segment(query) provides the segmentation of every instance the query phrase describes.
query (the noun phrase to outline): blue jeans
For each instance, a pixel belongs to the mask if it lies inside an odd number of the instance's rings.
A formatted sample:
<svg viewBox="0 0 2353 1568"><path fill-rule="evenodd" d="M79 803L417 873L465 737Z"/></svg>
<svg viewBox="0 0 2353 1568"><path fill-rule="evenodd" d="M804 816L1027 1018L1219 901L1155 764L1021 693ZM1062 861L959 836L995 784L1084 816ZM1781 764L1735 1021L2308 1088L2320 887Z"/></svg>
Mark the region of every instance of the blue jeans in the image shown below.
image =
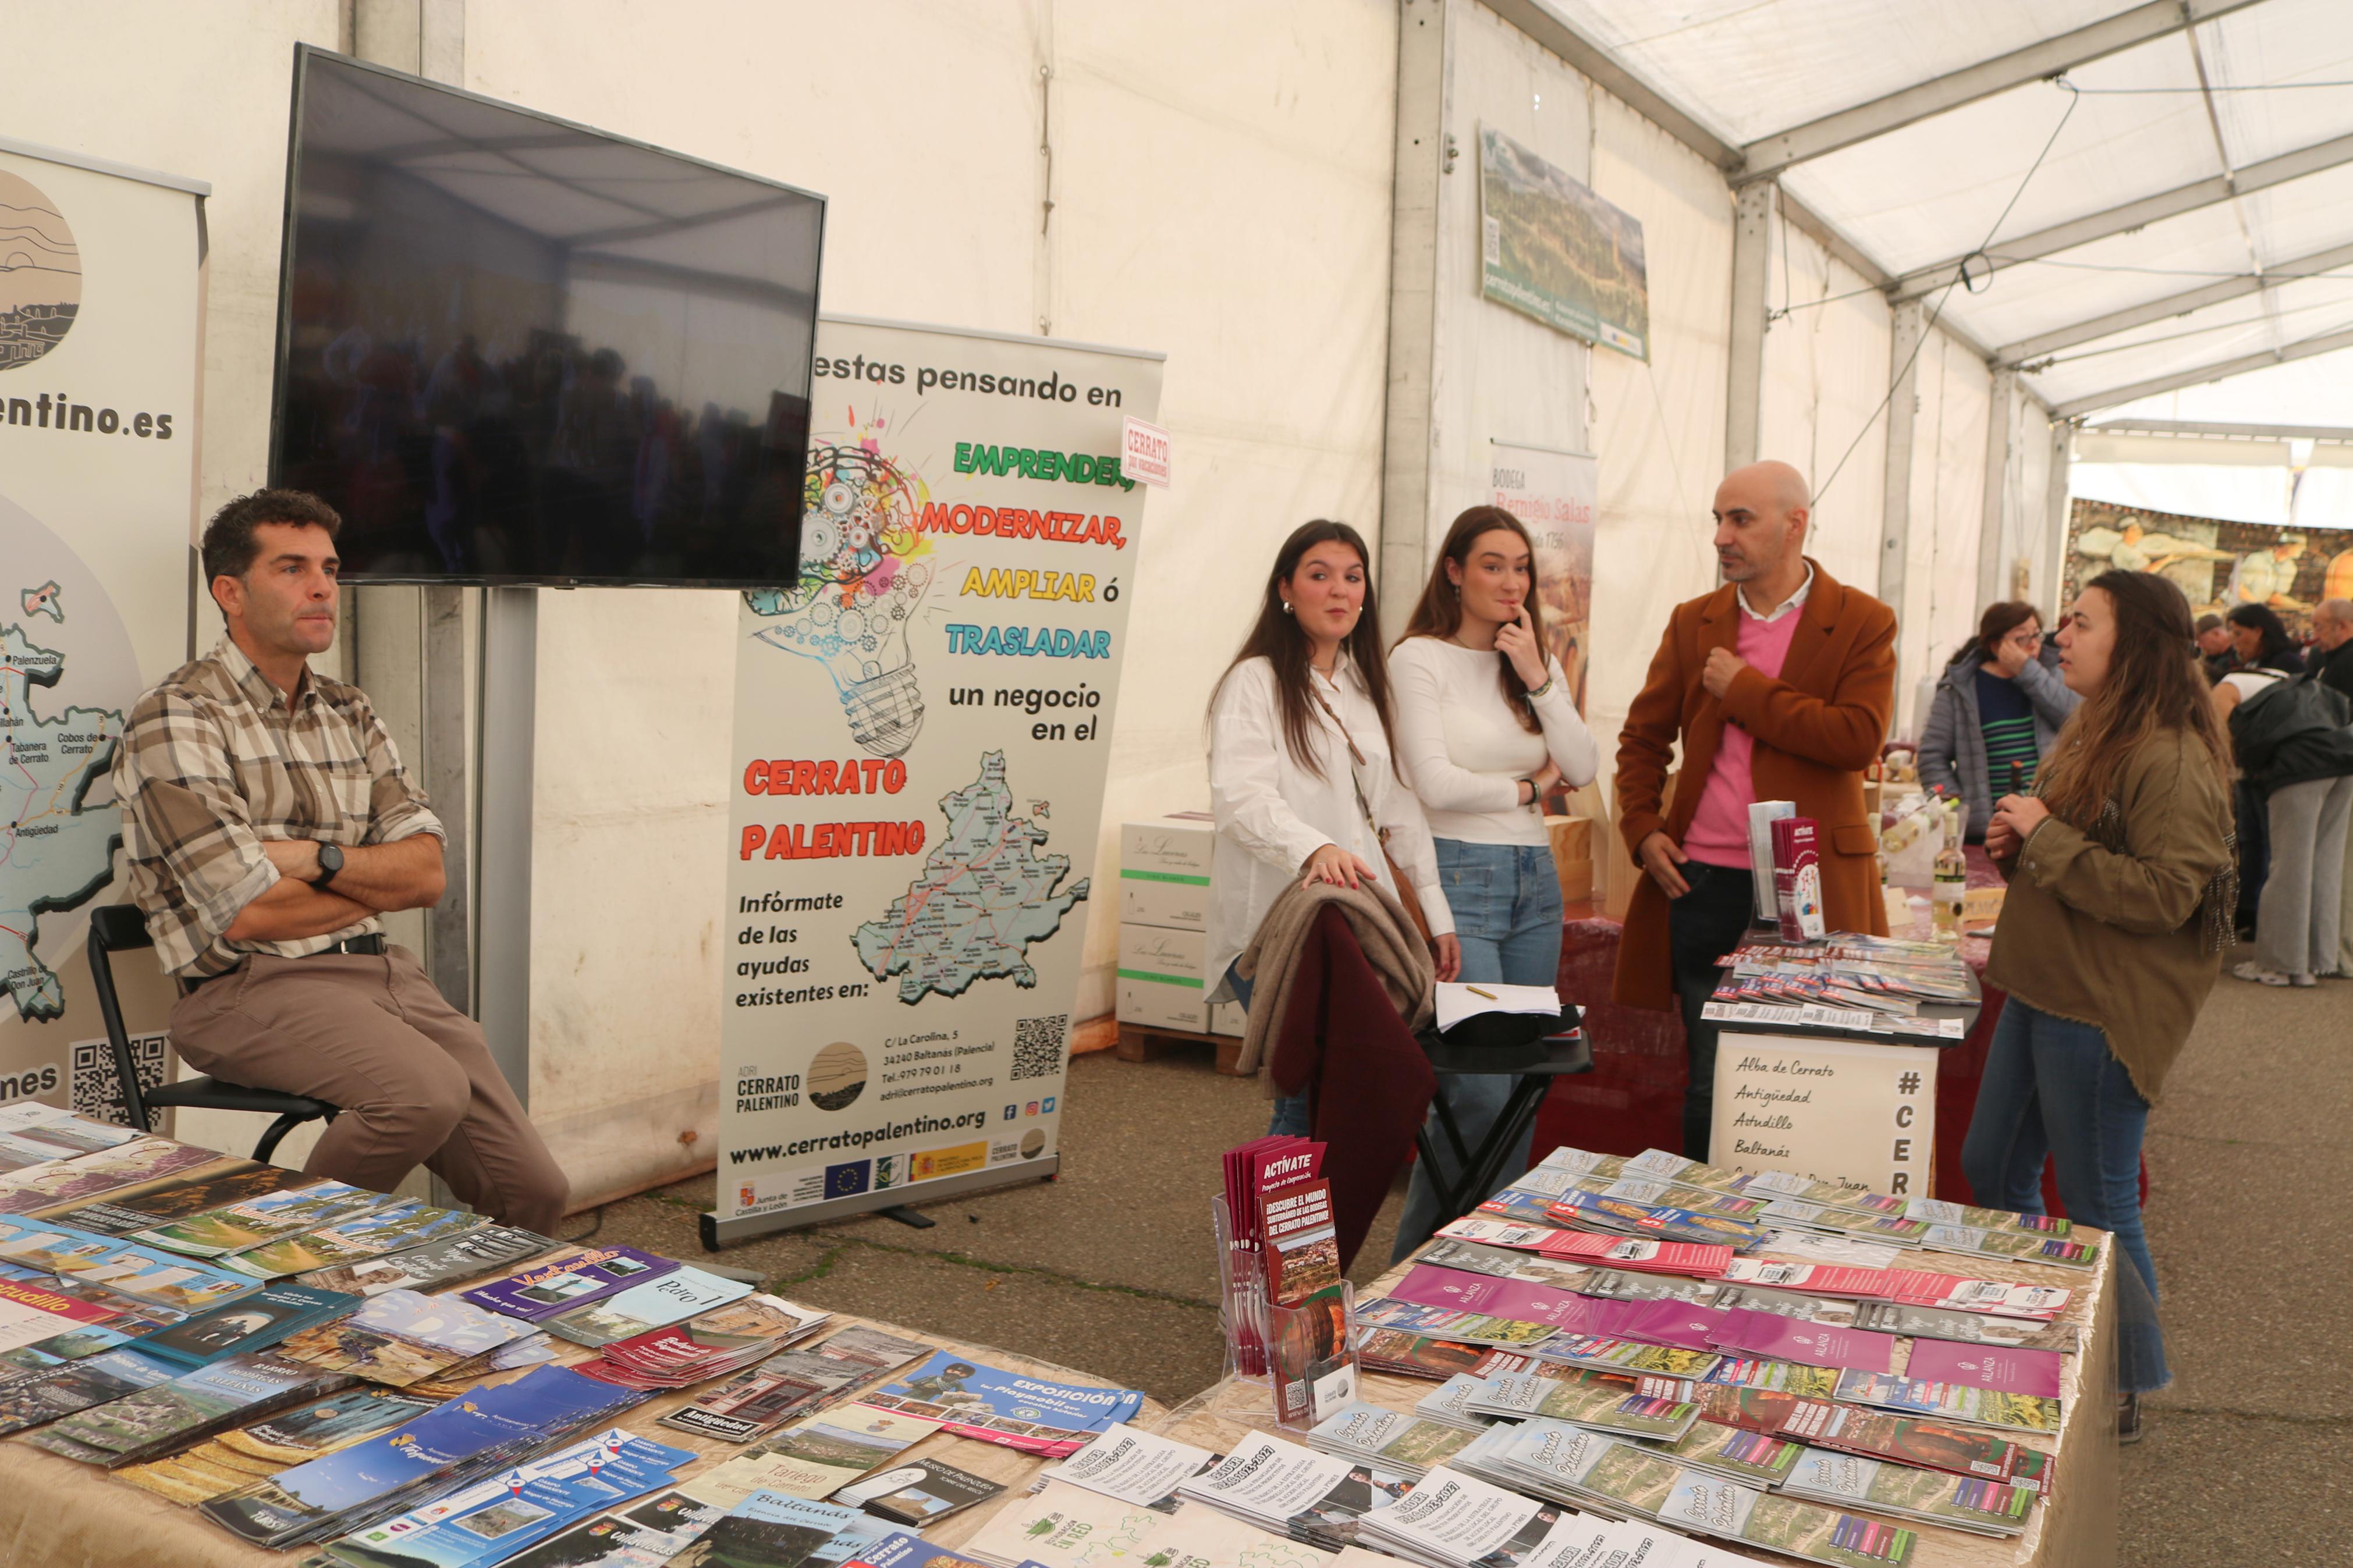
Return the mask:
<svg viewBox="0 0 2353 1568"><path fill-rule="evenodd" d="M2169 1382L2157 1309L2158 1282L2143 1229L2138 1186L2141 1148L2148 1108L2098 1028L2041 1012L2013 996L2008 1000L1995 1028L1962 1154L1963 1172L1979 1205L2027 1214L2042 1214L2042 1178L2046 1154L2055 1157L2058 1195L2072 1221L2109 1232L2130 1263L2118 1268L2119 1330L2118 1376L2121 1392L2152 1392Z"/></svg>
<svg viewBox="0 0 2353 1568"><path fill-rule="evenodd" d="M1440 887L1454 920L1461 952L1461 982L1547 985L1556 983L1565 912L1557 875L1548 846L1493 845L1439 838L1435 840ZM1444 1210L1436 1177L1459 1180L1451 1149L1432 1110L1429 1125L1442 1169L1434 1173L1426 1161L1416 1165L1398 1233L1392 1261L1403 1261L1440 1226L1459 1216ZM1494 1126L1517 1081L1516 1074L1442 1076L1438 1092L1443 1096L1465 1142L1474 1152ZM1526 1168L1530 1142L1525 1138L1506 1159L1504 1168L1514 1176Z"/></svg>

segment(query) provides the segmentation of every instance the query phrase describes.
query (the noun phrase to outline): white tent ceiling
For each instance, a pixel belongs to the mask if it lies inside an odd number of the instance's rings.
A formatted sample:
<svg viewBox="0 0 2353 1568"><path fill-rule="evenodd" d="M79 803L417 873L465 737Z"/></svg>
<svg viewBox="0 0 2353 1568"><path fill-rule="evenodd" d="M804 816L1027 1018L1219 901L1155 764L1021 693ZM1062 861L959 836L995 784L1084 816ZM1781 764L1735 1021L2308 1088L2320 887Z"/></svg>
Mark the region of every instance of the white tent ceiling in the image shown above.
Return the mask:
<svg viewBox="0 0 2353 1568"><path fill-rule="evenodd" d="M1962 7L1919 0L1503 0L1505 15L1572 36L1608 61L1672 129L1742 183L1767 177L1877 268L1899 297L1926 298L1947 326L2021 372L2026 385L2061 414L2086 414L2261 367L2353 350L2353 4L2346 0L1985 0ZM2227 380L2200 399L2200 419L2261 418L2262 395L2238 408ZM2353 356L2313 361L2317 384L2353 380Z"/></svg>

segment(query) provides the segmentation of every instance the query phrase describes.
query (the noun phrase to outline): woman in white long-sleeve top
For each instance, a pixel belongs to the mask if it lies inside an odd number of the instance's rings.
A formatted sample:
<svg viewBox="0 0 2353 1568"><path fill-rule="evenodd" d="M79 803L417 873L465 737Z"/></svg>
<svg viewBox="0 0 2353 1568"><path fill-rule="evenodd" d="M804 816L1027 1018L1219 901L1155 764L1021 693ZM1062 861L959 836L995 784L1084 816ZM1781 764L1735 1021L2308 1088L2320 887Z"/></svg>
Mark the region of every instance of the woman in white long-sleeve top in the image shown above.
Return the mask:
<svg viewBox="0 0 2353 1568"><path fill-rule="evenodd" d="M1399 761L1430 825L1442 889L1457 924L1463 982L1551 986L1556 979L1565 908L1540 802L1557 781L1581 787L1599 772L1599 750L1567 691L1565 673L1546 650L1530 538L1521 521L1503 509L1482 505L1454 521L1403 638L1390 653ZM1448 1076L1440 1086L1466 1142L1475 1149L1492 1129L1516 1079L1511 1075ZM1400 1259L1446 1221L1430 1173L1417 1166L1396 1244ZM1505 1169L1514 1175L1526 1166L1525 1143Z"/></svg>
<svg viewBox="0 0 2353 1568"><path fill-rule="evenodd" d="M1282 891L1301 878L1350 886L1387 879L1383 846L1419 896L1440 978L1452 979L1460 958L1428 826L1393 762L1393 716L1366 544L1345 523L1317 520L1297 529L1278 552L1256 624L1211 697L1209 772L1218 835L1212 869L1217 892L1208 973L1247 1005L1252 986L1231 969ZM1269 1131L1308 1133L1306 1096L1279 1098Z"/></svg>

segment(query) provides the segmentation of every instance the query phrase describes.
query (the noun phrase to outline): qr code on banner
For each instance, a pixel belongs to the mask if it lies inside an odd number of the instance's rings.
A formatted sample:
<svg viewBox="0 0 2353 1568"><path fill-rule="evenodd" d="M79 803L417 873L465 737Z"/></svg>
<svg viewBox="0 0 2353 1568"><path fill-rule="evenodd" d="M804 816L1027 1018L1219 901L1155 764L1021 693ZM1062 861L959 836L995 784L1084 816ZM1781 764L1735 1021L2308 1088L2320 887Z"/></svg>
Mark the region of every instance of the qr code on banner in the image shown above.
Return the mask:
<svg viewBox="0 0 2353 1568"><path fill-rule="evenodd" d="M130 1125L130 1118L121 1094L110 1043L105 1038L72 1044L71 1109L75 1113L95 1121L118 1125ZM131 1037L130 1046L142 1093L161 1086L164 1080L167 1033L160 1031Z"/></svg>
<svg viewBox="0 0 2353 1568"><path fill-rule="evenodd" d="M1014 1080L1051 1076L1061 1069L1068 1016L1064 1014L1016 1021L1013 1061L1008 1078Z"/></svg>

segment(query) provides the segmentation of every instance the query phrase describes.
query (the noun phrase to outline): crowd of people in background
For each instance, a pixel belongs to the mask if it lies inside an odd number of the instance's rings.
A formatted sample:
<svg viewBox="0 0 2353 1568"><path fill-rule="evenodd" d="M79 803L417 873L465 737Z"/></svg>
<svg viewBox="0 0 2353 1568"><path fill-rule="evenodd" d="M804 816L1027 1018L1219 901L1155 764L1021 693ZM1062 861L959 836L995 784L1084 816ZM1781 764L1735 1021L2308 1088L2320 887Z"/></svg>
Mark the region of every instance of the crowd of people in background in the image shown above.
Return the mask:
<svg viewBox="0 0 2353 1568"><path fill-rule="evenodd" d="M2282 986L2349 972L2338 919L2353 775L2353 602L2318 605L2307 650L2262 603L2194 619L2184 592L2162 575L2112 569L2083 586L2051 633L2027 602L1992 604L1937 679L1917 752L1921 781L1965 804L1967 830L2010 883L1987 974L2008 995L1989 1048L1963 1166L1980 1204L2036 1214L2046 1160L2069 1215L2114 1234L2124 1254L2120 1422L2137 1435L2137 1394L2167 1381L2155 1268L2139 1225L2139 1147L2148 1110L2239 934L2258 946L2235 974ZM1564 908L1543 816L1547 795L1596 779L1602 758L1546 644L1531 538L1510 511L1482 505L1455 519L1400 639L1382 645L1366 545L1346 524L1309 522L1277 552L1257 621L1210 704L1210 779L1219 830L1217 996L1245 1002L1269 980L1250 970L1250 934L1289 890L1320 884L1379 893L1438 979L1549 986L1560 967ZM1713 506L1721 586L1675 607L1617 742L1615 824L1641 875L1626 911L1612 999L1682 1014L1687 1061L1683 1152L1709 1154L1716 1031L1702 1016L1722 958L1758 919L1747 827L1751 803L1786 799L1817 823L1826 926L1884 935L1888 929L1862 782L1894 721L1896 618L1887 605L1835 580L1803 552L1811 500L1796 468L1766 461L1728 475ZM1497 1122L1512 1078L1448 1074L1432 1111L1475 1146ZM1417 1169L1397 1243L1401 1258L1447 1219L1438 1196L1456 1173ZM1311 1095L1277 1091L1271 1131L1314 1131Z"/></svg>

